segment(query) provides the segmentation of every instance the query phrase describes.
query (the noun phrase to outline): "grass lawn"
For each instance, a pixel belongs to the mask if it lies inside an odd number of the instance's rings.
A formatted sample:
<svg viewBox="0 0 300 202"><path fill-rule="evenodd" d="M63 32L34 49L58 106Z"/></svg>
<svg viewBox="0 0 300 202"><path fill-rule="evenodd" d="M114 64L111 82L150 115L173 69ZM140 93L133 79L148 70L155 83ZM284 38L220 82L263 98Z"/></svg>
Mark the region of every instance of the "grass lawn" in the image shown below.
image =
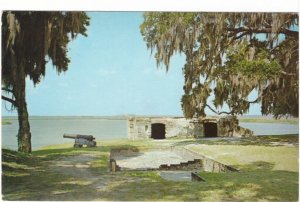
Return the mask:
<svg viewBox="0 0 300 202"><path fill-rule="evenodd" d="M246 122L263 123L280 123L289 124L298 125L299 123L299 119L297 118L282 118L278 119L270 118L261 117L251 118L238 117L239 121L242 122Z"/></svg>
<svg viewBox="0 0 300 202"><path fill-rule="evenodd" d="M29 155L5 149L2 150L2 192L3 200L87 200L126 201L155 201L159 200L172 201L298 201L298 136L287 136L245 138L232 141L221 139L217 141L205 140L195 140L191 139L185 140L176 139L172 140L162 140L156 141L152 140L138 141L121 140L117 141L105 141L99 142L97 148L72 148L72 144L66 144L46 147ZM239 168L241 172L231 173L199 173L208 181L204 182L176 182L162 179L157 171L133 171L110 173L108 169L109 152L111 148L135 148L142 151L152 148L160 148L170 146L185 147L196 152L207 155L215 159Z"/></svg>
<svg viewBox="0 0 300 202"><path fill-rule="evenodd" d="M3 125L9 125L13 123L8 120L3 119L5 120L3 120L2 118L1 123Z"/></svg>

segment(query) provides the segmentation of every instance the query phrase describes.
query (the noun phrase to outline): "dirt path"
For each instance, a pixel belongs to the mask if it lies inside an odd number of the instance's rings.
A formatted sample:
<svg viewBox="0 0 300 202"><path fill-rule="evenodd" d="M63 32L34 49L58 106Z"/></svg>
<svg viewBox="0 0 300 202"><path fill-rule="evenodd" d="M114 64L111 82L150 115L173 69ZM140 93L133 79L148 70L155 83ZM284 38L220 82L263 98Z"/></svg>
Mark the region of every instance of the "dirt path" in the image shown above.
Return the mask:
<svg viewBox="0 0 300 202"><path fill-rule="evenodd" d="M91 162L98 159L96 154L79 154L77 155L65 157L62 157L54 161L51 161L50 168L55 171L65 175L69 175L74 177L78 177L88 179L94 179L98 177L96 174L90 171Z"/></svg>
<svg viewBox="0 0 300 202"><path fill-rule="evenodd" d="M66 176L69 176L71 180L68 182L64 182L67 184L75 184L88 185L89 189L92 189L100 191L102 190L106 190L108 184L114 181L114 176L107 172L99 171L92 169L92 164L91 162L95 161L99 158L97 154L78 154L73 156L62 157L56 160L51 162L50 167L53 171L57 172Z"/></svg>
<svg viewBox="0 0 300 202"><path fill-rule="evenodd" d="M114 189L121 184L136 182L143 180L143 178L134 177L126 175L122 175L121 173L112 173L107 170L102 169L92 163L100 159L100 154L94 153L82 153L84 154L79 154L61 157L47 162L47 169L62 175L65 176L65 180L61 180L60 183L61 184L71 188L65 188L63 185L63 189L57 191L52 191L52 195L49 200L107 200L111 198L111 192L115 192ZM114 197L118 198L118 193L122 193L123 193L129 190L125 190L121 187L119 191Z"/></svg>

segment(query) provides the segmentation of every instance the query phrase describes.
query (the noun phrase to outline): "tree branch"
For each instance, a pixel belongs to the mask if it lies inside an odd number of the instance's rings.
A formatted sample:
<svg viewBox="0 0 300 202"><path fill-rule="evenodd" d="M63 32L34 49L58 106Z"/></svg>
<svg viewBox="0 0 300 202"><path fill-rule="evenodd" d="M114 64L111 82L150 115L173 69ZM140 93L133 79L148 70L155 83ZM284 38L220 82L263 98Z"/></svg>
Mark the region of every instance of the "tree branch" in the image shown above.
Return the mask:
<svg viewBox="0 0 300 202"><path fill-rule="evenodd" d="M13 90L8 88L2 87L2 90L8 92L13 93Z"/></svg>
<svg viewBox="0 0 300 202"><path fill-rule="evenodd" d="M240 35L243 35L257 33L272 33L272 28L255 29L243 27L238 27L240 28L229 28L226 30L237 33L242 32L244 33ZM299 32L297 31L290 30L288 29L282 28L278 30L277 33L281 34L285 34L293 37L298 38ZM237 37L240 38L240 36Z"/></svg>
<svg viewBox="0 0 300 202"><path fill-rule="evenodd" d="M239 39L248 34L251 34L247 32L244 32L238 36L234 37L233 40L235 40Z"/></svg>
<svg viewBox="0 0 300 202"><path fill-rule="evenodd" d="M259 98L254 99L256 100L250 101L246 101L250 104L257 103L259 99Z"/></svg>
<svg viewBox="0 0 300 202"><path fill-rule="evenodd" d="M232 112L228 112L222 111L223 112L218 112L212 108L212 107L207 104L204 106L207 106L210 110L219 115L224 114L232 115L233 113Z"/></svg>
<svg viewBox="0 0 300 202"><path fill-rule="evenodd" d="M298 38L299 34L299 32L297 31L295 31L287 29L280 29L284 31L282 32L287 35L292 36L296 38Z"/></svg>
<svg viewBox="0 0 300 202"><path fill-rule="evenodd" d="M296 76L296 74L294 73L289 73L282 70L281 69L280 73L287 76Z"/></svg>
<svg viewBox="0 0 300 202"><path fill-rule="evenodd" d="M6 97L2 95L2 99L9 102L14 105L16 105L16 101L10 98Z"/></svg>

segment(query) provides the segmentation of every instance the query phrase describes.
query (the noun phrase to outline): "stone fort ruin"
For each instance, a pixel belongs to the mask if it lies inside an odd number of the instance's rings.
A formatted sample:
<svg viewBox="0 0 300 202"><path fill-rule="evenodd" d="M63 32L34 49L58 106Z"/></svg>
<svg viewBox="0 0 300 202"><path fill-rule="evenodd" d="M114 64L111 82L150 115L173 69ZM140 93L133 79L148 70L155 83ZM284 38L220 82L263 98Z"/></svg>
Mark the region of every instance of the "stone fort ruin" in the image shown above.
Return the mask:
<svg viewBox="0 0 300 202"><path fill-rule="evenodd" d="M236 116L214 116L202 118L201 120L192 119L190 120L180 117L139 117L135 116L127 118L127 130L128 138L132 140L143 139L147 138L158 139L162 139L174 137L193 137L197 138L206 137L245 137L253 135L253 131L239 126L239 122Z"/></svg>

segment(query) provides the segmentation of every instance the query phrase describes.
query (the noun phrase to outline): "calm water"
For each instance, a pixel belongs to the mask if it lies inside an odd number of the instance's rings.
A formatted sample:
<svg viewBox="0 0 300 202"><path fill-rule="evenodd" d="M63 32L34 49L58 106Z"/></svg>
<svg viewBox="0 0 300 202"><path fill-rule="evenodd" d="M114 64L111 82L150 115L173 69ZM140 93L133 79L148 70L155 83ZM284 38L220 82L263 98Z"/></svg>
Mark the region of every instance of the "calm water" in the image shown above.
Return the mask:
<svg viewBox="0 0 300 202"><path fill-rule="evenodd" d="M62 138L64 133L76 134L93 135L98 140L127 138L127 120L114 120L99 118L88 118L84 117L76 118L71 117L67 118L49 117L44 118L31 118L30 120L32 136L32 143L33 151L43 146L64 143L74 143L73 139ZM245 123L241 122L240 125L253 130L256 135L268 135L291 134L299 133L299 125L266 123ZM17 119L11 119L12 125L2 125L2 145L6 148L17 149L17 141L18 123Z"/></svg>
<svg viewBox="0 0 300 202"><path fill-rule="evenodd" d="M275 123L261 123L239 122L240 126L253 130L255 135L271 135L290 134L298 134L299 132L299 125Z"/></svg>
<svg viewBox="0 0 300 202"><path fill-rule="evenodd" d="M98 118L49 118L45 118L37 119L39 118L30 119L30 123L32 136L32 145L33 151L43 146L55 144L66 143L72 143L75 141L73 139L63 138L63 134L66 133L75 134L92 135L98 140L116 139L125 138L127 137L127 122L124 120L110 120ZM17 143L18 123L17 119L9 121L13 123L10 125L2 125L2 145L6 148L17 149Z"/></svg>

